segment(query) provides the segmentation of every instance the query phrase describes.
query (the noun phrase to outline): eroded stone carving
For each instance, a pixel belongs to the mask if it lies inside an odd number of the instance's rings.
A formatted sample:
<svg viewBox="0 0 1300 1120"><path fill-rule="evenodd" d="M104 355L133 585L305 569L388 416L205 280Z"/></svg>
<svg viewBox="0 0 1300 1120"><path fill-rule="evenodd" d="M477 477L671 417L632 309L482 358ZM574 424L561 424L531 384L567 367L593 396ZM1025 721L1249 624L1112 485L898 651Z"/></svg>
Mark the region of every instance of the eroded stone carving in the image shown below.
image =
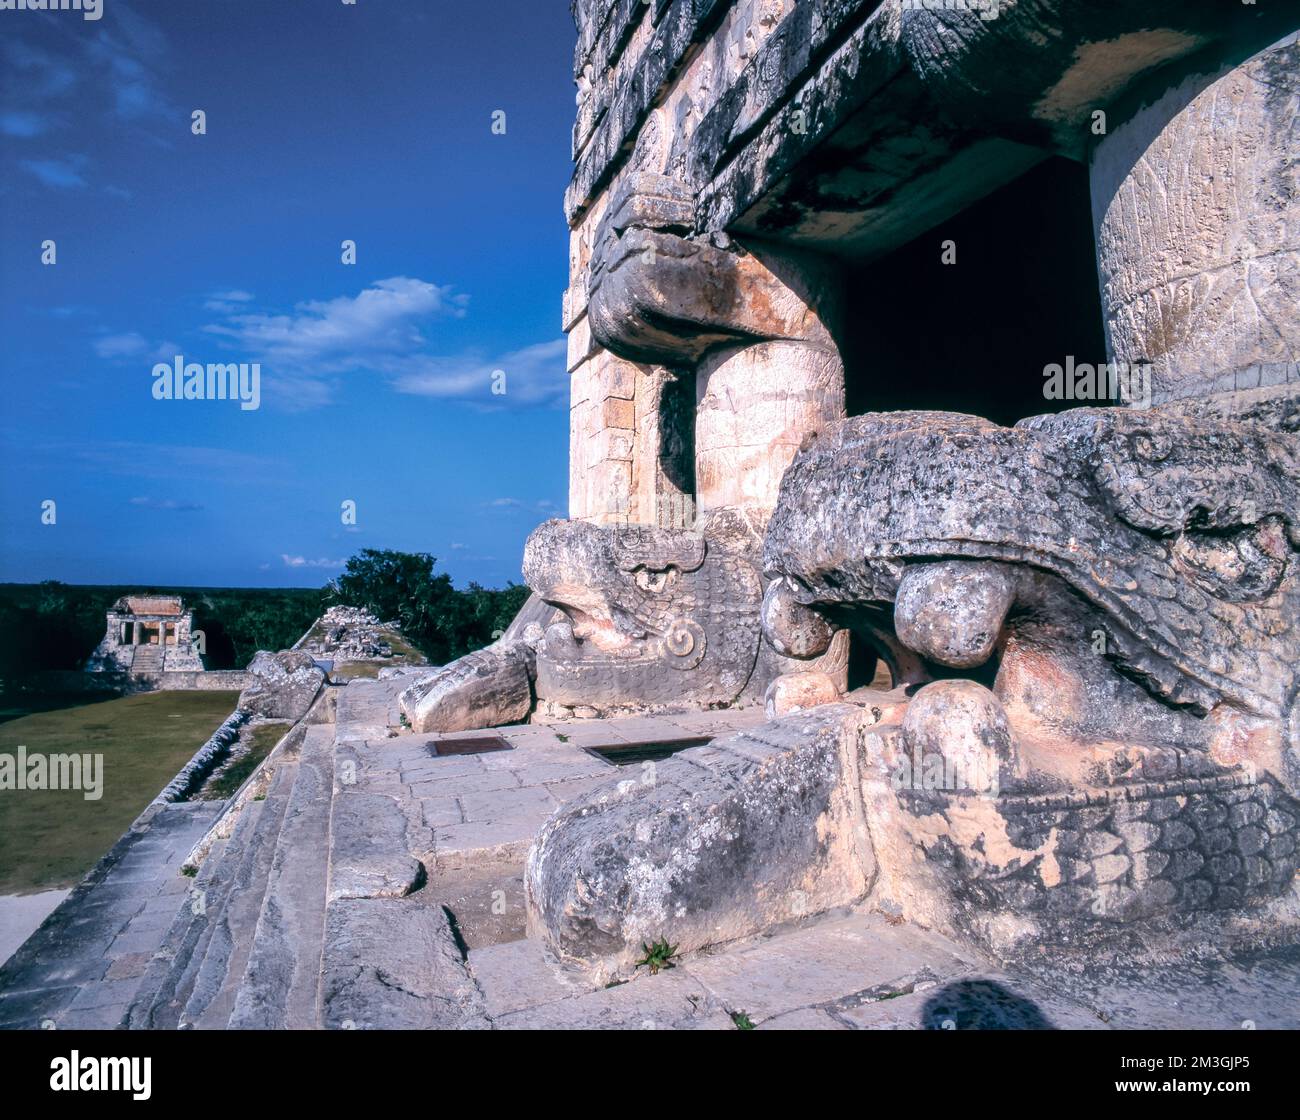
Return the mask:
<svg viewBox="0 0 1300 1120"><path fill-rule="evenodd" d="M520 639L502 640L458 659L421 679L403 692L399 700L400 710L413 730L424 732L448 732L499 726L524 720L531 710L533 701L532 680L536 644L541 630L535 626Z"/></svg>
<svg viewBox="0 0 1300 1120"><path fill-rule="evenodd" d="M1280 894L1294 873L1299 777L1295 713L1300 636L1300 443L1281 418L1293 415L1294 401L1280 397L1238 422L1217 408L1172 410L1084 409L1026 420L1010 429L958 414L904 413L854 417L809 446L788 470L765 544L765 568L779 578L784 609L764 613L774 641L790 646L810 629L798 606L875 635L892 628L895 645L916 654L912 677L983 671L984 682L942 681L925 686L908 705L898 733L881 728L862 758L865 808L887 897L1004 950L1030 937L1089 935L1060 932L1068 921L1092 924L1257 906ZM938 780L898 781L923 756L941 762ZM1109 847L1086 837L1102 822L1118 837ZM929 873L918 874L908 853L920 848ZM951 785L952 768L985 780Z"/></svg>
<svg viewBox="0 0 1300 1120"><path fill-rule="evenodd" d="M729 736L635 771L632 778L565 807L548 821L529 852L526 874L530 933L543 936L563 959L586 965L599 981L631 974L641 943L669 935L682 952L753 933L860 899L871 879L871 860L850 793L854 748L842 720L854 710L838 704L766 724L751 733Z"/></svg>
<svg viewBox="0 0 1300 1120"><path fill-rule="evenodd" d="M267 718L296 720L302 717L310 707L325 680L325 674L308 653L295 650L285 650L277 652L258 651L248 665L248 671L254 681L240 693L239 707L254 715Z"/></svg>
<svg viewBox="0 0 1300 1120"><path fill-rule="evenodd" d="M537 650L537 694L555 704L599 709L733 703L743 692L755 668L760 638L758 608L761 595L755 534L738 514L727 512L712 517L699 531L640 526L596 526L576 521L548 520L530 535L525 551L524 578L541 598L561 608L567 619L551 624Z"/></svg>
<svg viewBox="0 0 1300 1120"><path fill-rule="evenodd" d="M1010 429L956 414L902 413L855 418L827 433L798 458L787 473L765 545L765 568L781 576L794 600L843 619L892 611L899 639L924 656L948 667L969 668L986 660L997 643L1002 660L997 691L1028 717L1084 743L1121 735L1129 741L1213 743L1223 720L1259 728L1254 743L1259 763L1282 777L1279 728L1294 702L1300 596L1297 441L1290 431L1154 411L1088 409L1029 419ZM1027 682L1045 685L1053 671L1085 686L1086 696L1045 695Z"/></svg>
<svg viewBox="0 0 1300 1120"><path fill-rule="evenodd" d="M598 228L591 269L589 314L593 337L602 345L625 357L674 365L692 364L713 347L778 339L803 340L834 350L814 304L820 303L809 277L778 273L725 237L687 237L693 223L693 196L686 186L665 176L640 172L629 176Z"/></svg>

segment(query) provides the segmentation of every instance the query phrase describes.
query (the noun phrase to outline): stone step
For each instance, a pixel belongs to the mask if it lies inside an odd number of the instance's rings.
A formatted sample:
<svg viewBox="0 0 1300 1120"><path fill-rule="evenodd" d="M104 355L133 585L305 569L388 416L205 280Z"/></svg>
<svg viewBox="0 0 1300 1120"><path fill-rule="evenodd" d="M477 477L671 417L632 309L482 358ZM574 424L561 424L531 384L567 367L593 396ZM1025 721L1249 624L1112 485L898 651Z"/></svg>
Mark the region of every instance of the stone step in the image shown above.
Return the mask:
<svg viewBox="0 0 1300 1120"><path fill-rule="evenodd" d="M228 1025L235 1029L308 1029L320 1026L320 981L328 871L329 838L333 788L333 727L326 725L309 728L302 744L297 771L271 862L265 895L244 974L235 997Z"/></svg>
<svg viewBox="0 0 1300 1120"><path fill-rule="evenodd" d="M382 740L388 737L390 730L398 726L401 718L398 706L398 696L418 678L406 677L386 680L355 679L338 691L336 718L336 736L341 743L358 740Z"/></svg>
<svg viewBox="0 0 1300 1120"><path fill-rule="evenodd" d="M163 663L163 650L161 646L147 644L134 647L131 665L131 672L151 672L161 670Z"/></svg>
<svg viewBox="0 0 1300 1120"><path fill-rule="evenodd" d="M245 970L266 893L273 856L297 774L297 759L280 766L263 801L248 804L243 812L256 809L256 818L237 861L231 860L225 873L229 876L224 904L211 922L211 933L195 972L181 1022L199 1029L226 1027Z"/></svg>
<svg viewBox="0 0 1300 1120"><path fill-rule="evenodd" d="M323 962L322 1025L328 1029L486 1029L490 1024L484 1012L483 997L469 971L446 909L419 895L409 898L349 898L331 902L328 913L328 931Z"/></svg>
<svg viewBox="0 0 1300 1120"><path fill-rule="evenodd" d="M140 987L126 1018L131 1028L172 1029L180 1026L217 926L231 898L247 888L255 895L259 910L265 875L260 883L251 882L246 869L264 848L274 847L285 803L296 771L296 759L286 758L275 767L265 801L250 800L243 806L229 838L217 841L208 853ZM201 897L202 907L194 905ZM252 922L247 935L251 940Z"/></svg>
<svg viewBox="0 0 1300 1120"><path fill-rule="evenodd" d="M149 965L123 1018L124 1025L131 1029L173 1029L178 1023L183 1000L180 994L187 982L186 975L196 951L200 951L208 935L208 915L205 908L197 913L193 903L197 891L210 898L221 882L220 867L230 840L217 840L212 846L189 891L180 899L177 911Z"/></svg>

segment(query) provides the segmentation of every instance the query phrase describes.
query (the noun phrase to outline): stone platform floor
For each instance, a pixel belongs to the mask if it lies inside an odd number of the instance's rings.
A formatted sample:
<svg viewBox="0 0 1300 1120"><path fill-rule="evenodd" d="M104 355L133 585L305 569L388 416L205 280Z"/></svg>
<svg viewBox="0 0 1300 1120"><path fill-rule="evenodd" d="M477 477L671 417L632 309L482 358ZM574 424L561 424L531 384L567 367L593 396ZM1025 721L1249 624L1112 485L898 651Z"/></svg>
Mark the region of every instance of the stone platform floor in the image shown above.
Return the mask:
<svg viewBox="0 0 1300 1120"><path fill-rule="evenodd" d="M543 1029L958 1029L1294 1028L1300 1025L1300 949L1143 970L1117 965L1080 977L1049 969L1010 971L931 931L860 908L825 914L757 938L681 958L654 976L642 970L626 983L600 988L549 958L541 943L526 936L522 865L533 838L555 808L597 786L640 779L640 766L616 766L589 751L596 746L717 736L762 722L760 710L528 725L442 737L400 728L396 697L410 680L355 680L332 695L335 724L311 722L292 748L272 754L263 794L237 809L192 880L176 868L224 807L210 802L167 806L141 831L130 833L0 972L0 1027L253 1027ZM438 755L438 740L500 738L511 748L479 754ZM193 914L189 897L203 891L210 908Z"/></svg>
<svg viewBox="0 0 1300 1120"><path fill-rule="evenodd" d="M738 1021L763 1029L977 1029L1276 1028L1300 1026L1293 993L1300 991L1300 950L1286 949L1232 962L1190 962L1160 972L1115 968L1084 978L1008 972L938 934L864 910L820 916L800 926L680 960L674 968L609 988L587 989L578 975L559 967L524 931L522 869L528 846L547 817L559 804L600 785L639 778L637 766L616 767L588 752L592 746L722 735L763 722L760 709L529 725L451 736L395 732L397 681L352 685L339 706L340 742L349 735L344 725L361 716L367 735L361 747L363 783L405 803L414 845L422 848L429 876L426 886L397 905L435 904L450 913L474 990L473 1014L455 1025L512 1029L736 1029ZM437 757L431 747L439 738L505 738L513 750L468 756ZM385 718L391 723L383 738L369 737Z"/></svg>

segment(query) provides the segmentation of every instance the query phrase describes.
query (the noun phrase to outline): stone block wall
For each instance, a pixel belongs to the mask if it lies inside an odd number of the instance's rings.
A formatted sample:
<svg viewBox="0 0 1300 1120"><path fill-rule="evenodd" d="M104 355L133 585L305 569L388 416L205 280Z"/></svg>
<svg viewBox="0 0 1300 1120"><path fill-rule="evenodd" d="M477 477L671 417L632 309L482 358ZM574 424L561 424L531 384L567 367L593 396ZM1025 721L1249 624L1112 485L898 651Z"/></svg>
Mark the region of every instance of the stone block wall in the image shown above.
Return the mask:
<svg viewBox="0 0 1300 1120"><path fill-rule="evenodd" d="M577 169L565 203L571 226L569 286L563 300L563 329L568 333L571 382L570 445L570 517L599 524L636 523L689 528L694 508L689 427L666 388L694 373L684 358L681 365L634 361L611 353L594 337L587 314L598 228L622 182L633 173L671 174L684 170L684 144L712 103L794 5L792 0L746 0L737 4L630 0L591 0L574 5L578 31L574 73L579 92L572 147Z"/></svg>

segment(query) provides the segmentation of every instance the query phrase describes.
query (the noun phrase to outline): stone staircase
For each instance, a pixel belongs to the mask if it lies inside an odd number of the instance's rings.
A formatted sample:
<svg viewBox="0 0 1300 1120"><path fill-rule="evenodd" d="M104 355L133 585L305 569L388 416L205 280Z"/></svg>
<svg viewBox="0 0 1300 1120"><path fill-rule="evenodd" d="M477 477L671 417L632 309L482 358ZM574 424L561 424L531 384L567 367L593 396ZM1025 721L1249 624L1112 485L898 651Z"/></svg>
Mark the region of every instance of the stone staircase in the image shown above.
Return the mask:
<svg viewBox="0 0 1300 1120"><path fill-rule="evenodd" d="M263 795L244 804L228 838L215 840L195 879L188 904L179 911L138 990L125 1018L125 1026L149 1029L200 1028L301 1028L319 1026L319 989L332 792L333 727L324 725L308 727L300 742L276 760Z"/></svg>
<svg viewBox="0 0 1300 1120"><path fill-rule="evenodd" d="M134 647L131 665L129 671L134 674L157 673L163 671L164 655L163 646L152 644L143 644Z"/></svg>
<svg viewBox="0 0 1300 1120"><path fill-rule="evenodd" d="M337 723L307 724L283 743L213 835L196 875L120 1022L130 1029L479 1028L491 1026L448 902L453 898L445 883L430 881L438 848L455 855L457 866L484 860L489 886L520 875L527 841L560 798L506 770L494 775L478 757L433 759L426 736L392 735L403 681L357 681L337 693ZM453 789L506 786L492 796L500 804L489 815L524 813L510 832L469 822L437 836L428 825L429 808L412 788L432 783L445 787L432 794L434 801L455 800ZM538 781L587 782L592 771L615 769L561 743L546 729L520 728L517 765L539 767ZM535 751L542 741L580 760L563 765Z"/></svg>

